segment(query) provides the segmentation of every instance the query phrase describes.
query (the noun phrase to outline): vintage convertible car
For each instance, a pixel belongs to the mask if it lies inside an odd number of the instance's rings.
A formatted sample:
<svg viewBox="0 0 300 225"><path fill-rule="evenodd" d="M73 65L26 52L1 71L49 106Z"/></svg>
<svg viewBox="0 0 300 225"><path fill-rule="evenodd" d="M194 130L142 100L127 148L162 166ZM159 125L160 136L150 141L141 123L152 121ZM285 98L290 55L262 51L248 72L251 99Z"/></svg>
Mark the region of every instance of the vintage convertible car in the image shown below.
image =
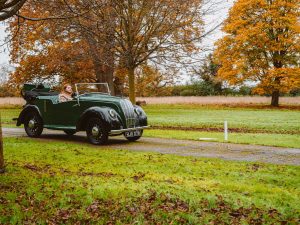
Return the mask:
<svg viewBox="0 0 300 225"><path fill-rule="evenodd" d="M90 143L95 144L104 144L108 141L108 136L123 135L130 141L136 141L141 137L145 128L148 128L147 123L147 116L141 107L133 104L127 99L110 95L109 86L105 83L82 83L80 84L75 84L76 90L73 100L65 102L59 102L58 93L51 91L49 87L41 84L37 85L29 84L24 84L21 94L26 101L22 111L17 119L17 126L23 124L27 135L31 137L38 137L42 134L43 128L63 131L68 135L72 135L79 131L86 131L87 137Z"/></svg>

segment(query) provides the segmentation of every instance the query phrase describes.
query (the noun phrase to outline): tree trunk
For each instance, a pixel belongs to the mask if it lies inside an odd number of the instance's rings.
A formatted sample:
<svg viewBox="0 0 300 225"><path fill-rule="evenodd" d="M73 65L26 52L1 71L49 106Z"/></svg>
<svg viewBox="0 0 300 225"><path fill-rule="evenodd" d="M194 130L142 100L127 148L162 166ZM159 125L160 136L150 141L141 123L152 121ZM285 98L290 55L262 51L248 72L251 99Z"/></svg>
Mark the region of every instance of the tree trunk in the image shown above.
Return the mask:
<svg viewBox="0 0 300 225"><path fill-rule="evenodd" d="M115 94L114 89L113 77L114 71L114 56L112 52L110 50L103 46L97 46L98 44L96 40L92 37L85 34L86 39L89 45L90 53L92 57L95 72L96 78L98 83L108 83L111 93L113 96ZM103 61L104 58L107 61Z"/></svg>
<svg viewBox="0 0 300 225"><path fill-rule="evenodd" d="M128 68L129 84L129 98L132 103L132 104L136 104L135 97L135 85L134 68L130 68L129 70Z"/></svg>
<svg viewBox="0 0 300 225"><path fill-rule="evenodd" d="M279 105L279 94L280 94L278 90L275 90L274 92L273 90L271 102L271 106L278 107Z"/></svg>
<svg viewBox="0 0 300 225"><path fill-rule="evenodd" d="M5 171L4 159L3 150L3 144L2 129L1 114L0 115L0 173L4 173Z"/></svg>

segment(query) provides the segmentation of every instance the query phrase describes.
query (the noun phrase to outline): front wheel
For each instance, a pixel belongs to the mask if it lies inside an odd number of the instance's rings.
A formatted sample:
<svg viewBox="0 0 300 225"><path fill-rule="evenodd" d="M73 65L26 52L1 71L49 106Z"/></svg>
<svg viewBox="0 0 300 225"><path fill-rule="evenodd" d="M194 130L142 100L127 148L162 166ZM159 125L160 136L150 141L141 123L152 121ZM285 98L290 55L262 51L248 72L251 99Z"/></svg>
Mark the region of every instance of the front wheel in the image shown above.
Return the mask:
<svg viewBox="0 0 300 225"><path fill-rule="evenodd" d="M25 131L29 137L38 137L42 134L43 128L43 123L42 119L38 113L34 112L30 112L25 116L24 125Z"/></svg>
<svg viewBox="0 0 300 225"><path fill-rule="evenodd" d="M124 135L127 140L132 142L135 141L136 141L142 137L143 131L144 130L135 130L137 131L133 131L125 132Z"/></svg>
<svg viewBox="0 0 300 225"><path fill-rule="evenodd" d="M87 137L89 141L89 142L95 145L101 145L107 143L108 139L108 133L107 129L104 125L103 121L100 119L95 117L90 119L89 118L86 128Z"/></svg>

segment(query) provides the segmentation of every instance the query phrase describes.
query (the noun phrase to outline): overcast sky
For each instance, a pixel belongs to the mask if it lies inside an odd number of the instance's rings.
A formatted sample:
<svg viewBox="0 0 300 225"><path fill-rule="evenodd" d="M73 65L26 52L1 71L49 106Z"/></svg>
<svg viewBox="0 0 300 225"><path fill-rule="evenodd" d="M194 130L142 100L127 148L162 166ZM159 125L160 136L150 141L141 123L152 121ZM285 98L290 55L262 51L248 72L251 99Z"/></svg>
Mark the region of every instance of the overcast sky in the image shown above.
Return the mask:
<svg viewBox="0 0 300 225"><path fill-rule="evenodd" d="M226 18L229 8L231 7L234 0L203 0L206 1L210 1L208 2L214 1L214 3L219 3L216 5L212 5L214 6L209 9L216 11L216 12L210 15L204 16L204 20L206 24L206 30L208 30L221 22ZM0 66L3 65L9 65L9 53L6 45L2 46L5 42L4 40L6 36L5 31L5 27L6 27L4 23L0 23ZM211 34L203 40L203 45L208 48L211 49L213 48L213 43L223 35L219 28L216 31Z"/></svg>

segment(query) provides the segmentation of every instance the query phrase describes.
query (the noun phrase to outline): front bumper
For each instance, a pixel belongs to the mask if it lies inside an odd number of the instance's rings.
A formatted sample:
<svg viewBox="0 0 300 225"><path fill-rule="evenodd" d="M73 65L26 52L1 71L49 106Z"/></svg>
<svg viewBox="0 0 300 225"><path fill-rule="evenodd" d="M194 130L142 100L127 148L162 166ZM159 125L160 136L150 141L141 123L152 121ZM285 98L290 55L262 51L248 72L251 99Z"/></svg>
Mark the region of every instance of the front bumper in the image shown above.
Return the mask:
<svg viewBox="0 0 300 225"><path fill-rule="evenodd" d="M141 130L150 128L150 126L140 126L142 127L137 127L124 129L116 130L112 130L108 133L111 134L119 134L130 131Z"/></svg>

